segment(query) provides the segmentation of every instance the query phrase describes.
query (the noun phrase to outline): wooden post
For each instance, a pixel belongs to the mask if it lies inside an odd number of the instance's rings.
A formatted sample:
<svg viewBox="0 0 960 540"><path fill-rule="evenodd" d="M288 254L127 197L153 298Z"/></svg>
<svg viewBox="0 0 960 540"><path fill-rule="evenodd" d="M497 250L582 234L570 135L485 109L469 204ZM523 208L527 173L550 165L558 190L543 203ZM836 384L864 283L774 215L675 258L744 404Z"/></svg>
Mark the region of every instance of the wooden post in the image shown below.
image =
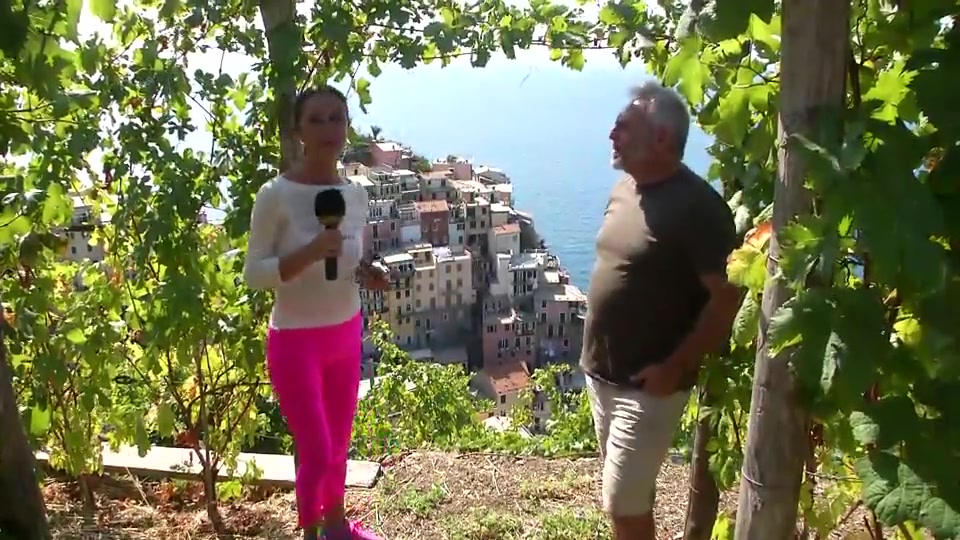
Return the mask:
<svg viewBox="0 0 960 540"><path fill-rule="evenodd" d="M689 486L687 510L682 540L710 540L718 511L720 495L716 481L709 468L709 461L712 454L707 447L715 431L715 420L698 413L699 418L696 424L695 438L689 475ZM700 390L698 412L716 403L716 396L705 383Z"/></svg>
<svg viewBox="0 0 960 540"><path fill-rule="evenodd" d="M11 538L26 540L47 540L51 537L46 516L45 507L36 472L35 456L30 446L19 415L11 370L7 362L5 344L3 340L2 321L0 321L0 533L5 533Z"/></svg>
<svg viewBox="0 0 960 540"><path fill-rule="evenodd" d="M789 368L790 350L771 358L764 339L770 317L790 296L784 284L772 278L777 269L780 249L775 235L799 215L810 212L809 200L803 189L805 170L801 156L785 147L784 143L793 133L813 137L820 122L837 122L844 103L845 70L849 47L849 25L851 6L849 0L782 0L783 24L780 71L779 173L775 189L773 218L774 234L770 241L767 283L763 292L761 322L744 465L740 489L735 538L739 540L789 540L794 537L803 462L806 449L806 415L797 401Z"/></svg>

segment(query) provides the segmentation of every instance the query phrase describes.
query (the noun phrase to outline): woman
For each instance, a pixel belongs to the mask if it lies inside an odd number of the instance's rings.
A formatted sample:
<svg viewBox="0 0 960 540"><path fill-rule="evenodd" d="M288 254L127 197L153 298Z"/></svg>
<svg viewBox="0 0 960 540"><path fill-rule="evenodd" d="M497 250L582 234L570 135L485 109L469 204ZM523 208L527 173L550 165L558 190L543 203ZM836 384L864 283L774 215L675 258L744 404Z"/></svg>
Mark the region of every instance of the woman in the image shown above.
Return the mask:
<svg viewBox="0 0 960 540"><path fill-rule="evenodd" d="M296 166L261 187L253 207L244 276L249 287L277 290L266 344L267 367L277 400L297 446L300 461L295 484L300 527L314 535L319 527L323 538L331 540L370 540L379 538L345 517L344 500L348 453L360 379L363 324L356 276L366 288L386 290L390 279L381 271L363 260L362 238L368 211L368 199L363 187L351 184L339 176L336 163L347 141L349 120L346 97L330 86L301 93L294 105L295 131L303 145L303 158ZM324 228L318 221L313 204L318 195L327 190L339 190L345 204L345 214L337 228ZM323 260L335 257L338 275L328 280Z"/></svg>

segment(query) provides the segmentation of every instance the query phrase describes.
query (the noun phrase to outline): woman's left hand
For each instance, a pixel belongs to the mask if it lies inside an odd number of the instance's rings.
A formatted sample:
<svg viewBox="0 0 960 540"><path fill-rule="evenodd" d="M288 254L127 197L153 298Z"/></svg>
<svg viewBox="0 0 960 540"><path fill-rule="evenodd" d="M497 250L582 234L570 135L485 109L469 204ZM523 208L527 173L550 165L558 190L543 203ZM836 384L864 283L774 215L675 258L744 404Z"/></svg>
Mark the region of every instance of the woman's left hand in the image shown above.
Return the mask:
<svg viewBox="0 0 960 540"><path fill-rule="evenodd" d="M374 265L368 264L361 267L358 271L361 285L368 290L373 290L386 291L391 288L390 275L381 268Z"/></svg>

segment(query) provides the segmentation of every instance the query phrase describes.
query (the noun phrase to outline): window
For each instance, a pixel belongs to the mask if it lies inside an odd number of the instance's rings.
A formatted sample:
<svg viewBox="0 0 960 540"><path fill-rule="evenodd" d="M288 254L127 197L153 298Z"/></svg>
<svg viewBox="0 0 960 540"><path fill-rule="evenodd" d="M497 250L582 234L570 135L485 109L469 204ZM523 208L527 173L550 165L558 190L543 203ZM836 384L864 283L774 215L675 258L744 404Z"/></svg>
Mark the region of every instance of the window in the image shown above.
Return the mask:
<svg viewBox="0 0 960 540"><path fill-rule="evenodd" d="M500 396L500 403L502 404L506 404L506 395L502 394Z"/></svg>

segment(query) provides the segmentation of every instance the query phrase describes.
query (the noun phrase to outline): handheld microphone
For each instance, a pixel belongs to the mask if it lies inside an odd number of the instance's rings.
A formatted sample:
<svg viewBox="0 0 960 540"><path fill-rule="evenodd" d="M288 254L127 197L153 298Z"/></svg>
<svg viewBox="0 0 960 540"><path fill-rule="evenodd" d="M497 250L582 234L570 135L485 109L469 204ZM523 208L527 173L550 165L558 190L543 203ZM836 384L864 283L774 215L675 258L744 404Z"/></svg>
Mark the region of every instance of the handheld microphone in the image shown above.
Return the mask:
<svg viewBox="0 0 960 540"><path fill-rule="evenodd" d="M346 206L345 200L340 190L336 188L329 188L318 193L315 199L314 206L316 216L319 223L327 230L338 228L345 214ZM336 257L328 257L324 260L326 279L332 281L337 279L338 270Z"/></svg>

